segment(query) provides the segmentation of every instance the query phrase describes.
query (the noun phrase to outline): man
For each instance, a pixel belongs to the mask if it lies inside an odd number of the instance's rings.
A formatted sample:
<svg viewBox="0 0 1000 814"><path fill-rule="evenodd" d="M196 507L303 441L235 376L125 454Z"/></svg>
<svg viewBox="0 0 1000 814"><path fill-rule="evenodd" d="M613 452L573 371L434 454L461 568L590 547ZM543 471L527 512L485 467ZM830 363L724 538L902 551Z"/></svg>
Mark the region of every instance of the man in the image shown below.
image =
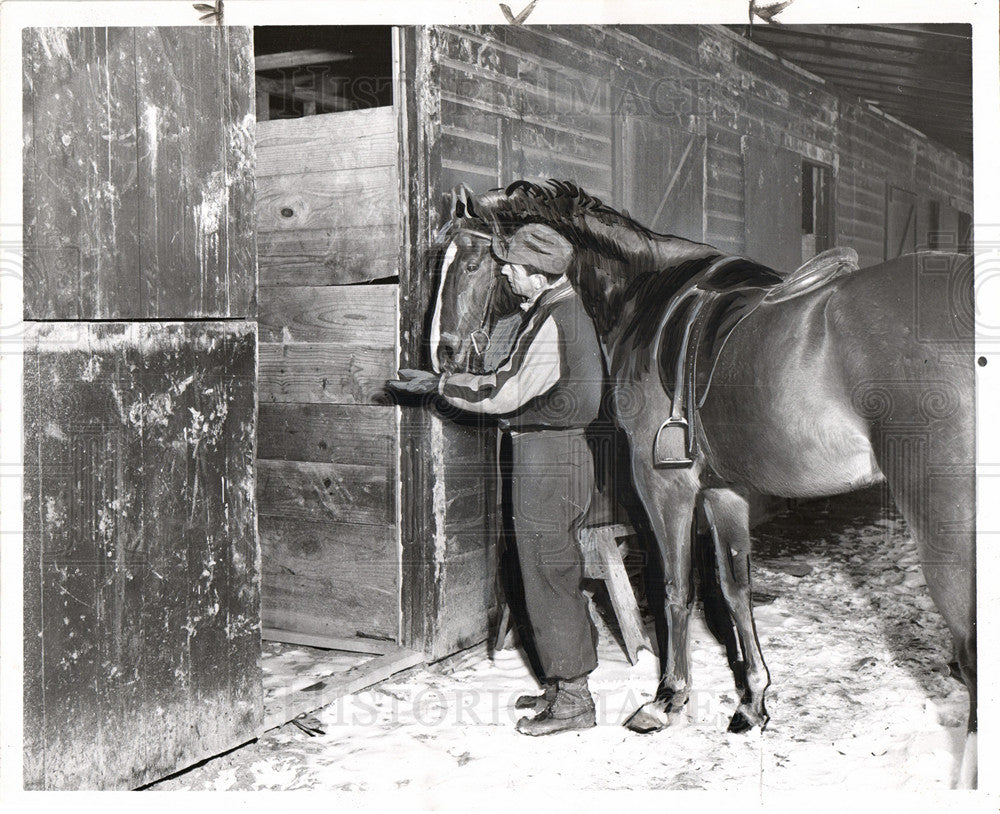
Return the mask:
<svg viewBox="0 0 1000 814"><path fill-rule="evenodd" d="M520 718L516 729L526 735L540 735L595 726L595 709L586 678L596 666L596 635L580 585L585 571L577 535L588 509L593 488L593 461L583 431L597 416L601 397L603 371L595 328L566 275L573 257L572 245L554 229L537 223L519 228L507 246L496 238L492 247L514 292L524 300L525 319L507 359L496 371L483 375L457 373L440 376L410 371L411 382L402 382L394 389L430 392L435 383L439 395L454 406L473 413L499 415L501 428L510 433L512 444L512 491L513 519L527 609L546 688L543 698L523 697L516 702L519 708L546 704L536 716Z"/></svg>

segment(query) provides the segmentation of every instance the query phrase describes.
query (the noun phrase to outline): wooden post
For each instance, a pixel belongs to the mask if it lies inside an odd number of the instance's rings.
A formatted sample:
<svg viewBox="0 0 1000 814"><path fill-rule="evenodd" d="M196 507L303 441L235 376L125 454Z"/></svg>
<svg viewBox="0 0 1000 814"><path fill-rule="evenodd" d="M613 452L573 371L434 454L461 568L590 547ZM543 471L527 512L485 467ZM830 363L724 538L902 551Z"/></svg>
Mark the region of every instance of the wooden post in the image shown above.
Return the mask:
<svg viewBox="0 0 1000 814"><path fill-rule="evenodd" d="M432 230L437 226L437 181L440 165L438 98L437 66L432 56L431 30L423 27L394 29L394 96L399 122L401 201L403 216L403 237L400 261L400 366L417 368L426 364L423 328L427 308L433 295L429 279L429 260ZM431 448L432 422L441 421L424 409L402 410L400 429L401 527L402 583L401 588L401 643L415 650L422 650L432 640L437 598L433 567L438 534L431 499L434 481L442 475L435 471Z"/></svg>

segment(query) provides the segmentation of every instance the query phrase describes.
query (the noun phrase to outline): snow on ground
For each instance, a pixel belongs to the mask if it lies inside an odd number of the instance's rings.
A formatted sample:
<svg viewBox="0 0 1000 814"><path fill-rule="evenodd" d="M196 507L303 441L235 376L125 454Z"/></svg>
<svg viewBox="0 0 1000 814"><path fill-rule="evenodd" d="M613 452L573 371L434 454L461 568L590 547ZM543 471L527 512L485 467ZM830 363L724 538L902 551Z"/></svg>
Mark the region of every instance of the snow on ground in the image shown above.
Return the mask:
<svg viewBox="0 0 1000 814"><path fill-rule="evenodd" d="M151 787L157 790L282 790L371 791L417 790L436 799L464 792L617 789L698 789L752 791L758 799L772 792L807 789L933 791L951 786L964 742L967 695L949 673L950 639L928 596L911 539L879 488L806 506L755 530L754 589L777 597L756 609L757 628L772 680L767 702L771 720L766 731L734 736L725 731L737 700L723 653L696 612L691 636L693 691L686 714L665 732L634 735L620 725L654 691L657 675L656 657L646 651L633 667L601 621L600 665L591 678L600 723L594 730L533 739L515 733L514 698L537 687L518 650L501 651L491 662L483 651L448 671L416 669L316 712L325 735L310 737L291 725L266 733L260 740Z"/></svg>

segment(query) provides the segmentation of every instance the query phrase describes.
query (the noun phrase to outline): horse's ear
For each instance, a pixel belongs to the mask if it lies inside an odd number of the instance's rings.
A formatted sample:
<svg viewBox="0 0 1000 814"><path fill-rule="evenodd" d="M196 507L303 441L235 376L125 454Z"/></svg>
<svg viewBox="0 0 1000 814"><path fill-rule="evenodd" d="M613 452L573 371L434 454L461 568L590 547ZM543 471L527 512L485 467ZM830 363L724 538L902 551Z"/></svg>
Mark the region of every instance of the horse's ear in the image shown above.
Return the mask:
<svg viewBox="0 0 1000 814"><path fill-rule="evenodd" d="M474 197L474 193L472 189L463 183L454 186L451 193L450 221L467 217L474 217L471 201Z"/></svg>

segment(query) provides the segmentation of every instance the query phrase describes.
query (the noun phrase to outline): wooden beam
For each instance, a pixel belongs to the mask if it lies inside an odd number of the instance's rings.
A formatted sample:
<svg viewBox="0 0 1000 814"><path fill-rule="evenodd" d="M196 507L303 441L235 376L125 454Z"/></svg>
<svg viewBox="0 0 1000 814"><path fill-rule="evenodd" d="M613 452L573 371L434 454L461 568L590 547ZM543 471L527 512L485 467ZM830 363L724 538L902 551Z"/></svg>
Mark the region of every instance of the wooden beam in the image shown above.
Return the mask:
<svg viewBox="0 0 1000 814"><path fill-rule="evenodd" d="M289 81L256 76L256 84L258 91L262 90L274 95L288 99L293 99L306 103L314 103L326 109L332 109L336 111L350 110L352 106L350 101L341 96L321 91L300 87Z"/></svg>
<svg viewBox="0 0 1000 814"><path fill-rule="evenodd" d="M385 680L395 674L425 663L422 654L403 648L396 648L390 652L376 657L341 674L322 679L298 691L281 697L275 707L265 710L264 731L280 726L301 714L314 711L342 697L364 689Z"/></svg>
<svg viewBox="0 0 1000 814"><path fill-rule="evenodd" d="M829 38L849 38L856 42L863 42L883 47L894 47L902 49L917 47L928 40L937 39L951 43L956 41L969 43L969 36L941 29L931 31L914 29L901 26L843 25L820 25L794 26L782 25L780 34L776 29L764 26L753 26L753 39L774 39L787 33L797 35L810 35Z"/></svg>
<svg viewBox="0 0 1000 814"><path fill-rule="evenodd" d="M967 86L940 80L926 79L917 77L860 75L855 69L823 66L823 75L842 87L853 86L870 86L876 88L885 88L890 85L901 86L921 92L925 100L930 92L935 96L946 96L955 101L967 101L971 107L971 92Z"/></svg>
<svg viewBox="0 0 1000 814"><path fill-rule="evenodd" d="M427 27L393 28L393 72L395 107L399 115L400 171L400 207L403 215L400 260L400 367L419 368L426 364L423 323L434 290L430 273L431 236L438 226L439 178L441 165L440 70L436 57L437 39ZM429 411L421 409L402 410L400 466L401 494L401 642L419 649L432 647L440 587L434 578L435 551L439 532L430 495L440 474L431 457L433 420Z"/></svg>
<svg viewBox="0 0 1000 814"><path fill-rule="evenodd" d="M871 37L868 32L851 30L849 34L826 34L803 29L791 30L769 28L765 30L754 29L753 41L766 47L775 47L780 50L792 47L800 47L824 53L836 53L842 50L865 53L891 60L898 59L901 53L911 56L944 55L951 61L957 61L961 55L970 55L970 51L956 49L953 41L949 40L946 48L932 36L916 37L911 43L889 42L876 35Z"/></svg>
<svg viewBox="0 0 1000 814"><path fill-rule="evenodd" d="M265 711L264 726L265 731L281 726L299 716L316 710L327 705L340 698L369 687L382 681L401 671L423 664L425 659L422 654L403 648L397 648L390 652L376 657L341 674L321 679L308 686L275 699Z"/></svg>
<svg viewBox="0 0 1000 814"><path fill-rule="evenodd" d="M360 637L339 637L328 635L318 635L296 632L274 628L264 628L261 632L262 640L273 641L322 649L345 651L376 655L387 655L399 649L394 642L384 640L368 639Z"/></svg>
<svg viewBox="0 0 1000 814"><path fill-rule="evenodd" d="M778 50L779 56L821 76L830 68L853 71L862 75L870 75L881 79L887 76L886 69L891 68L893 78L902 78L923 81L928 75L912 62L889 63L876 61L854 56L839 56L835 57L804 50L783 48Z"/></svg>
<svg viewBox="0 0 1000 814"><path fill-rule="evenodd" d="M352 55L324 49L305 49L294 51L255 56L255 71L274 70L326 63L348 61L354 59Z"/></svg>

